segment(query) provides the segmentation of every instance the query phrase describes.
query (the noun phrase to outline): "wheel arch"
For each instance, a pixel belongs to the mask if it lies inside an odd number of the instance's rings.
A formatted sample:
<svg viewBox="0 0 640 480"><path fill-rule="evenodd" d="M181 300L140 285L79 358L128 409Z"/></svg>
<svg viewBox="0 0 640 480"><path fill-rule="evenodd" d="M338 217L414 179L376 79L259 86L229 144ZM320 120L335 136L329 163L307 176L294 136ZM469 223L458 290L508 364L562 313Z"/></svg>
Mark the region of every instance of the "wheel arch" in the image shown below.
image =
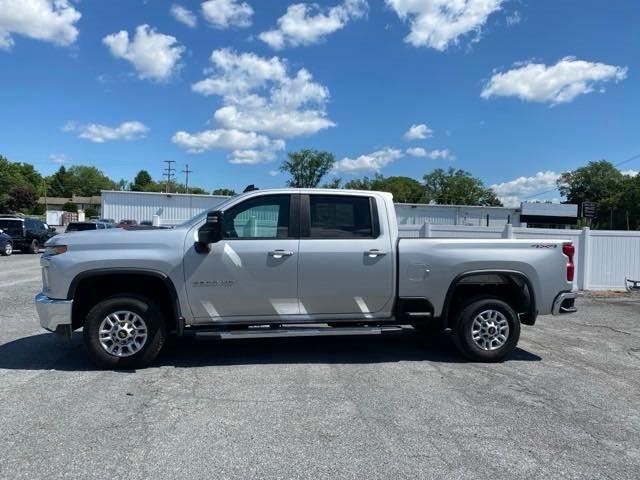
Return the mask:
<svg viewBox="0 0 640 480"><path fill-rule="evenodd" d="M163 272L150 269L137 269L107 268L105 269L95 269L82 272L74 277L69 287L67 295L67 300L73 300L72 322L74 329L80 328L83 324L89 310L95 303L115 294L136 294L144 296L158 303L166 317L167 329L181 331L182 320L179 298L173 281Z"/></svg>
<svg viewBox="0 0 640 480"><path fill-rule="evenodd" d="M445 327L450 327L455 309L454 301L464 286L469 285L469 290L478 293L485 293L499 296L509 303L516 302L512 306L520 316L521 322L527 325L534 325L537 317L536 294L530 279L525 273L515 270L489 269L487 270L473 270L464 272L457 275L448 287L441 314L441 318ZM496 276L504 280L503 282L481 281L476 284L471 283L465 284L462 280L472 280L474 276L479 279L488 276ZM511 286L508 291L505 287L504 292L496 293L491 289L499 285ZM517 291L522 292L517 295Z"/></svg>

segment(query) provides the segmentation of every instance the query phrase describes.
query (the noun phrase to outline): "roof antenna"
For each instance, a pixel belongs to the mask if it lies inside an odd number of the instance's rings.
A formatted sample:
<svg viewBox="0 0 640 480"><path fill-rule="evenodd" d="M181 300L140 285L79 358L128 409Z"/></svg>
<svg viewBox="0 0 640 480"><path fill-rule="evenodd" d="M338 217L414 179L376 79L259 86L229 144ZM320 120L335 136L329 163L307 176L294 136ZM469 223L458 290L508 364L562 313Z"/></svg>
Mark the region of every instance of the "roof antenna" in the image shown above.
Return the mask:
<svg viewBox="0 0 640 480"><path fill-rule="evenodd" d="M258 189L254 184L250 184L244 189L243 193L250 192Z"/></svg>

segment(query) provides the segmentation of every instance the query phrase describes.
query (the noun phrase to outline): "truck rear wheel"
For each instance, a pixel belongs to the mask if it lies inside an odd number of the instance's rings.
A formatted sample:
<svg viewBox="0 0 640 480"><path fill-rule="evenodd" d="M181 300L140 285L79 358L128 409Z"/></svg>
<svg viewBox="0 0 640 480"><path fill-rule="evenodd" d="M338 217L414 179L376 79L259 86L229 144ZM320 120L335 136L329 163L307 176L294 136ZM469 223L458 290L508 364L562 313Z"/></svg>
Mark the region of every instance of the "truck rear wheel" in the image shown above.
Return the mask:
<svg viewBox="0 0 640 480"><path fill-rule="evenodd" d="M520 321L512 307L501 299L492 297L476 297L464 305L457 315L453 333L453 338L457 348L465 356L471 360L485 362L497 362L502 360L514 350L518 342L520 334Z"/></svg>
<svg viewBox="0 0 640 480"><path fill-rule="evenodd" d="M157 356L165 342L166 336L166 330L164 318L162 312L156 304L143 297L124 295L119 295L102 300L89 311L83 330L84 343L89 355L96 365L102 368L124 369L139 368L145 367Z"/></svg>
<svg viewBox="0 0 640 480"><path fill-rule="evenodd" d="M7 241L5 245L0 252L0 255L5 256L11 256L13 252L13 246L11 242L9 241Z"/></svg>

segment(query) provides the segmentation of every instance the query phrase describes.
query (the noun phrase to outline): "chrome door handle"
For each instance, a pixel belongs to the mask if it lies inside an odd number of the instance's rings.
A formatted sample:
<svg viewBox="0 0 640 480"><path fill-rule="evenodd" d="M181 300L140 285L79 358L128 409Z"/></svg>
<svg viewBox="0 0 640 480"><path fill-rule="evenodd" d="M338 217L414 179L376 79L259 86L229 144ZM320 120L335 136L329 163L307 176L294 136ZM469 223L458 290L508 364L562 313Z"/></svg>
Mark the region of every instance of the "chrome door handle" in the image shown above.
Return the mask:
<svg viewBox="0 0 640 480"><path fill-rule="evenodd" d="M380 256L383 256L387 254L387 252L376 249L370 249L367 253L368 257L373 258Z"/></svg>
<svg viewBox="0 0 640 480"><path fill-rule="evenodd" d="M293 251L280 249L276 249L278 250L270 251L268 255L276 259L294 255L293 254Z"/></svg>

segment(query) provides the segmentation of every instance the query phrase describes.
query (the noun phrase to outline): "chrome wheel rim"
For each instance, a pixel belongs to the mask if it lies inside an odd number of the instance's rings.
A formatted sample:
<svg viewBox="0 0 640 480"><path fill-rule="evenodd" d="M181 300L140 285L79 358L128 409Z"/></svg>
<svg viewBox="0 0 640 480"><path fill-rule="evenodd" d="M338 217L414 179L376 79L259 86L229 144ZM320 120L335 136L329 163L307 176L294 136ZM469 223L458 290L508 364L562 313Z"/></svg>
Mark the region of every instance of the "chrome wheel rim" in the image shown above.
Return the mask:
<svg viewBox="0 0 640 480"><path fill-rule="evenodd" d="M12 251L12 245L9 243L8 242L5 246L5 254L7 255L11 255Z"/></svg>
<svg viewBox="0 0 640 480"><path fill-rule="evenodd" d="M486 351L490 351L498 349L506 343L509 337L509 324L507 318L502 312L495 310L485 310L478 314L474 319L471 325L471 332L474 343L481 349Z"/></svg>
<svg viewBox="0 0 640 480"><path fill-rule="evenodd" d="M146 323L138 314L130 311L123 310L111 313L106 317L102 321L99 328L99 340L102 347L108 354L118 357L127 357L135 354L141 350L146 343L148 334Z"/></svg>

